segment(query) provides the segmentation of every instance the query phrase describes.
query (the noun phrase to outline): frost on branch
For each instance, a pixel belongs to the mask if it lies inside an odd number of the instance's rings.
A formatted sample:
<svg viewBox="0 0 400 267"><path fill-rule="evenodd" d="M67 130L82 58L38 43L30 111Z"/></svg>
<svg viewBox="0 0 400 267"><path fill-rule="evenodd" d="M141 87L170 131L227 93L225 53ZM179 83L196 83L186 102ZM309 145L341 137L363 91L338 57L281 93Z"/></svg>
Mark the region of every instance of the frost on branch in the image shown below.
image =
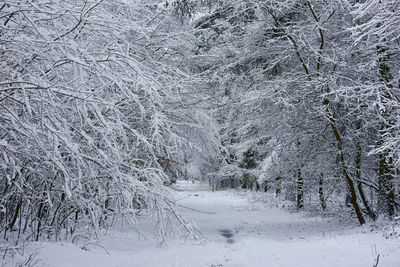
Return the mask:
<svg viewBox="0 0 400 267"><path fill-rule="evenodd" d="M160 158L168 158L173 145L179 144L181 138L175 134L165 111L176 99L169 79L181 79L173 68L162 64L159 47L154 39L160 37L157 31L164 11L145 1L51 1L10 1L0 4L1 39L0 107L0 193L0 226L5 238L11 232L30 234L31 239L38 240L42 237L59 238L87 225L95 232L122 220L135 224L138 211L148 210L158 223L158 232L162 241L166 236L166 222L187 226L185 231L192 231L178 214L174 205L163 188L163 183L169 180L164 171Z"/></svg>

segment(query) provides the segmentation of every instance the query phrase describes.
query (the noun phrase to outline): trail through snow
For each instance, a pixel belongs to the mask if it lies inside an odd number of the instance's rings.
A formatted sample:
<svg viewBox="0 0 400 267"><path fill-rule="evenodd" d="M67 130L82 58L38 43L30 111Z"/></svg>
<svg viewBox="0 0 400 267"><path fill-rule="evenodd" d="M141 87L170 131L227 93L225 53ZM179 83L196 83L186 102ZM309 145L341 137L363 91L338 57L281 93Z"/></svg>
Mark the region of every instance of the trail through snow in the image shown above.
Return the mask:
<svg viewBox="0 0 400 267"><path fill-rule="evenodd" d="M204 235L206 242L200 245L178 240L169 242L168 246L160 247L150 240L141 240L135 232L114 232L101 238L101 244L106 248L94 247L86 251L73 244L65 242L57 243L42 242L38 257L41 266L108 267L116 266L123 267L209 267L213 266L234 267L340 267L372 267L379 253L379 267L400 267L400 240L383 238L382 233L371 231L369 227L345 226L325 219L311 218L299 213L289 213L281 209L266 207L261 204L249 202L245 194L232 191L224 191L210 192L208 185L183 181L178 181L173 190L180 204L185 215L196 223Z"/></svg>

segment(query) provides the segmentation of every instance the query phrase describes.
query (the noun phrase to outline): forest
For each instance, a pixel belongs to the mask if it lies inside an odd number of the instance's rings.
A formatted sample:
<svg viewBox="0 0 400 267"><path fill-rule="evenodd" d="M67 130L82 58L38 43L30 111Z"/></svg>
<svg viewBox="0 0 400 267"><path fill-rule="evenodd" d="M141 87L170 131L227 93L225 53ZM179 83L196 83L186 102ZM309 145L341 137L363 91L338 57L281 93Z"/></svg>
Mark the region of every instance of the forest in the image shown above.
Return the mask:
<svg viewBox="0 0 400 267"><path fill-rule="evenodd" d="M203 231L184 213L185 207L173 193L187 180L184 187L206 185L209 192L256 195L297 214L340 219L347 226L364 228L373 225L394 229L391 236L400 237L400 0L56 0L1 0L0 5L0 252L3 261L24 242L63 242L82 238L94 243L106 232L128 226L139 232L150 223L157 244L166 244L176 235L195 242L203 242ZM14 266L35 266L31 256L24 264ZM379 253L375 259L375 267L379 262Z"/></svg>

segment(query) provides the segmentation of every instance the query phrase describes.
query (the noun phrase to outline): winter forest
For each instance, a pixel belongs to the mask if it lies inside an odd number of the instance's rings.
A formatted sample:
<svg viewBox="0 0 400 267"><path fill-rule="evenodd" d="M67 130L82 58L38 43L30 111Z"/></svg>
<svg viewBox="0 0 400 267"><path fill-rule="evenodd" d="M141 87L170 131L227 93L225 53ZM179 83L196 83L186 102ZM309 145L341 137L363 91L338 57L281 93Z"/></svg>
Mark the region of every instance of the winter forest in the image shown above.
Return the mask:
<svg viewBox="0 0 400 267"><path fill-rule="evenodd" d="M261 266L299 266L400 267L400 0L0 0L0 266L206 266L210 267Z"/></svg>

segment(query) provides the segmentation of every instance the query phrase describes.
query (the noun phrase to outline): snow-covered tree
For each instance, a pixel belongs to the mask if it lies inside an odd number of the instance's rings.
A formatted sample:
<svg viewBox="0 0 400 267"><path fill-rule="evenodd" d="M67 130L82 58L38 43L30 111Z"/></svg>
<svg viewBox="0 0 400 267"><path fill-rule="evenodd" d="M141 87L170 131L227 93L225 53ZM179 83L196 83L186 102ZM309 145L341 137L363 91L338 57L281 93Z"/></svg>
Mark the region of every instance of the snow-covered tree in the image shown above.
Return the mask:
<svg viewBox="0 0 400 267"><path fill-rule="evenodd" d="M18 233L27 232L37 241L42 235L58 239L62 233L72 234L76 228L84 229L90 224L92 231L109 226L122 220L135 224L138 210L143 209L150 211L157 222L159 238L164 239L173 225L182 225L187 232L194 233L177 212L163 185L169 181L168 173L175 153L185 137L179 134L180 127L175 117L183 111L176 108L181 103L177 94L190 78L178 68L179 50L184 48L175 44L180 32L169 23L174 21L164 4L157 1L122 1L118 0L100 1L15 1L9 0L0 5L1 31L0 122L1 166L0 224L5 237L8 232L18 229Z"/></svg>
<svg viewBox="0 0 400 267"><path fill-rule="evenodd" d="M380 191L383 186L377 170L382 163L381 156L373 153L393 146L395 129L397 98L392 95L391 102L382 93L376 94L377 85L384 85L388 69L394 73L398 73L395 56L398 30L394 26L397 16L396 7L387 12L383 9L391 8L390 0L381 5L382 11L374 12L381 1L367 1L362 4L339 0L323 2L319 1L233 1L219 2L193 22L198 48L196 52L202 57L198 69L209 74L210 87L214 98L214 116L220 124L221 139L228 151L226 160L216 175L218 179L233 178L250 188L255 181L259 185L254 188L268 184L279 190L282 185L301 202L302 195L318 195L322 201L324 190L329 192L340 185L361 224L365 221L363 214L376 219L374 206L380 213L382 209L363 192L366 188ZM390 110L391 127L379 109L385 100ZM393 178L394 168L387 168ZM377 46L379 38L385 45ZM247 185L249 174L254 177ZM380 32L385 38L375 37ZM391 74L393 82L399 79ZM385 155L386 163L391 160ZM325 204L321 202L321 208L325 208ZM386 21L379 24L376 20ZM373 146L378 149L371 152ZM371 60L371 53L376 56ZM386 130L382 131L383 124Z"/></svg>
<svg viewBox="0 0 400 267"><path fill-rule="evenodd" d="M354 45L358 50L356 54L364 59L363 64L365 69L363 77L365 81L359 81L362 85L360 90L375 96L372 100L365 102L374 112L376 127L378 131L374 149L368 153L379 156L378 188L379 196L379 210L391 216L394 215L396 208L396 198L398 198L399 179L398 174L399 164L398 141L399 143L398 131L399 115L400 69L399 64L400 56L399 49L400 33L399 29L400 25L400 17L398 12L400 5L399 1L379 1L369 0L362 3L358 3L354 4L353 11L355 25L352 29L354 41Z"/></svg>

